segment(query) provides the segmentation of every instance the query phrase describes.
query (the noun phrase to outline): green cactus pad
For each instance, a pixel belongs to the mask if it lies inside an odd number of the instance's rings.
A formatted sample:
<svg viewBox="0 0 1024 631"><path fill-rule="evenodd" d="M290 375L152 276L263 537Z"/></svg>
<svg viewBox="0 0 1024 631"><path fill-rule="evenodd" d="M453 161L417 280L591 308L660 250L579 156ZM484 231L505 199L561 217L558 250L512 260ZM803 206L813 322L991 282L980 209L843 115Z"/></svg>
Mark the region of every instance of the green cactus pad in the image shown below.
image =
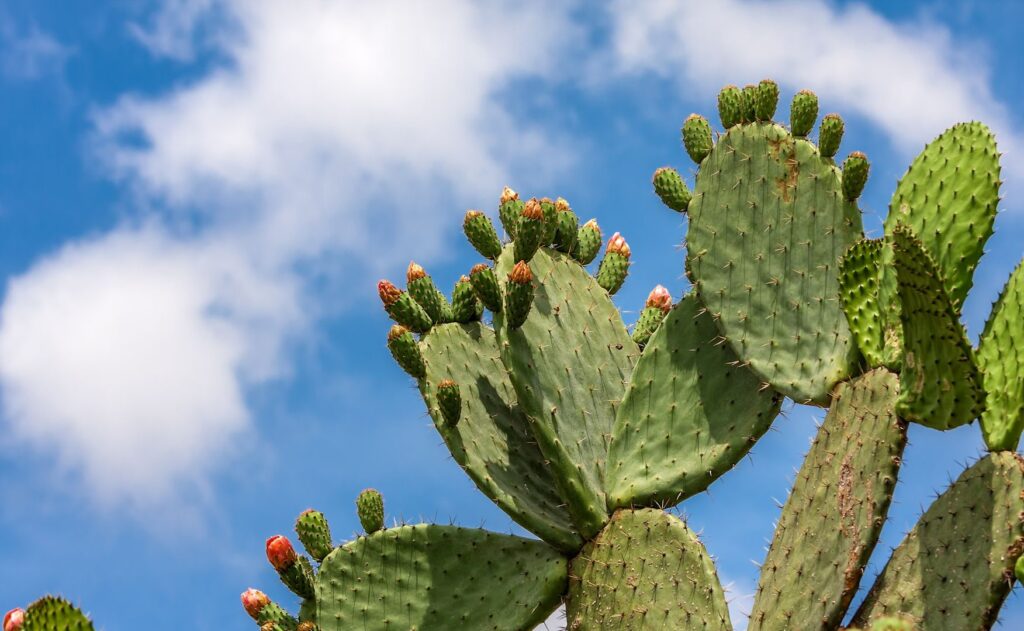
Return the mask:
<svg viewBox="0 0 1024 631"><path fill-rule="evenodd" d="M741 122L742 116L743 99L741 90L736 85L727 85L718 93L718 110L721 124L723 128L727 130L732 127Z"/></svg>
<svg viewBox="0 0 1024 631"><path fill-rule="evenodd" d="M403 370L415 379L421 379L425 373L425 367L416 341L410 331L406 328L396 324L392 326L387 339L387 345L393 357Z"/></svg>
<svg viewBox="0 0 1024 631"><path fill-rule="evenodd" d="M402 292L396 302L384 308L395 322L419 333L428 331L433 324L433 320L416 300L407 292Z"/></svg>
<svg viewBox="0 0 1024 631"><path fill-rule="evenodd" d="M569 594L566 613L568 629L579 631L653 629L700 629L706 631L731 629L726 601L711 558L694 533L679 519L659 509L618 510L605 528L593 541L589 542L571 563Z"/></svg>
<svg viewBox="0 0 1024 631"><path fill-rule="evenodd" d="M833 385L851 374L858 354L838 298L838 258L862 235L860 213L856 205L842 198L839 169L820 156L812 143L792 136L777 124L736 126L721 138L698 172L687 237L687 263L701 298L719 322L719 326L738 357L777 390L799 402L825 403Z"/></svg>
<svg viewBox="0 0 1024 631"><path fill-rule="evenodd" d="M759 380L747 369L737 365L736 356L726 344L716 344L717 326L692 292L674 307L648 343L637 365L617 416L610 449L606 483L609 508L674 504L704 489L741 459L766 430L779 411L782 398L769 388L762 388Z"/></svg>
<svg viewBox="0 0 1024 631"><path fill-rule="evenodd" d="M579 532L585 537L595 535L606 519L603 485L604 470L616 409L622 396L638 351L609 296L577 262L557 252L542 250L534 256L532 264L536 287L532 312L520 329L512 329L501 324L506 313L495 315L495 325L504 364L508 370L522 408L532 419L534 435L554 475ZM506 276L500 271L510 269L512 257L507 247L499 262L499 279Z"/></svg>
<svg viewBox="0 0 1024 631"><path fill-rule="evenodd" d="M655 171L653 178L653 188L664 205L673 210L681 213L685 212L692 196L685 182L677 171L669 167L661 167Z"/></svg>
<svg viewBox="0 0 1024 631"><path fill-rule="evenodd" d="M877 369L836 387L835 399L799 473L781 514L762 572L750 619L750 631L836 629L857 589L863 570L877 541L888 510L906 440L906 424L897 417L894 410L898 393L898 377L884 369Z"/></svg>
<svg viewBox="0 0 1024 631"><path fill-rule="evenodd" d="M556 219L557 223L556 230L553 243L555 248L562 252L569 253L574 251L577 243L579 227L579 221L577 216L565 202L564 208L559 207ZM558 200L561 202L565 200Z"/></svg>
<svg viewBox="0 0 1024 631"><path fill-rule="evenodd" d="M847 200L854 201L859 198L867 181L870 165L866 156L862 152L854 151L844 160L842 170L842 188L844 196Z"/></svg>
<svg viewBox="0 0 1024 631"><path fill-rule="evenodd" d="M288 612L275 603L271 602L260 611L258 622L261 626L261 630L266 624L272 624L282 631L296 631L298 623L295 617L291 616Z"/></svg>
<svg viewBox="0 0 1024 631"><path fill-rule="evenodd" d="M543 240L546 229L543 206L537 199L531 199L524 206L519 218L516 229L516 237L514 243L515 260L529 262L539 247L544 244Z"/></svg>
<svg viewBox="0 0 1024 631"><path fill-rule="evenodd" d="M365 489L356 498L357 513L359 520L365 531L369 534L379 531L384 527L384 504L382 495L376 489Z"/></svg>
<svg viewBox="0 0 1024 631"><path fill-rule="evenodd" d="M812 129L817 118L818 112L818 100L816 95L812 91L806 90L801 90L795 94L792 101L790 113L791 129L793 135L799 137L806 137Z"/></svg>
<svg viewBox="0 0 1024 631"><path fill-rule="evenodd" d="M983 374L984 389L986 393L986 406L981 418L981 427L988 448L993 451L1015 451L1019 442L1024 425L1024 360L1021 343L1024 338L1024 267L1019 263L993 307L980 340L977 353L978 364Z"/></svg>
<svg viewBox="0 0 1024 631"><path fill-rule="evenodd" d="M870 367L878 367L885 364L885 333L879 295L882 272L881 262L882 250L887 246L883 240L862 239L849 247L841 260L839 278L841 302L852 334L861 353Z"/></svg>
<svg viewBox="0 0 1024 631"><path fill-rule="evenodd" d="M516 196L514 196L501 202L499 206L499 218L506 234L511 238L515 238L518 223L524 204L525 203Z"/></svg>
<svg viewBox="0 0 1024 631"><path fill-rule="evenodd" d="M892 554L853 619L853 623L862 626L883 616L898 616L909 620L918 631L973 629L990 629L995 622L1001 605L1011 590L1015 560L1024 548L1024 517L1021 510L1021 498L1024 491L1024 459L1015 453L1001 452L987 455L965 471L931 506Z"/></svg>
<svg viewBox="0 0 1024 631"><path fill-rule="evenodd" d="M52 596L46 596L31 604L26 611L23 625L20 631L93 631L94 627L87 617L79 609L63 598Z"/></svg>
<svg viewBox="0 0 1024 631"><path fill-rule="evenodd" d="M296 562L279 572L279 576L282 582L288 589L301 598L308 599L314 597L313 576L313 571L309 560L303 556L298 556Z"/></svg>
<svg viewBox="0 0 1024 631"><path fill-rule="evenodd" d="M598 284L607 291L610 295L614 295L622 286L628 274L630 263L629 257L617 252L606 252L605 256L600 263L597 273L595 277Z"/></svg>
<svg viewBox="0 0 1024 631"><path fill-rule="evenodd" d="M959 310L972 284L973 273L983 252L984 246L991 234L999 200L1000 170L998 153L993 135L983 123L973 122L955 125L930 143L914 161L900 181L892 198L885 224L886 234L890 234L901 223L911 227L937 263L955 309Z"/></svg>
<svg viewBox="0 0 1024 631"><path fill-rule="evenodd" d="M982 412L984 404L984 390L973 352L933 261L908 228L899 225L891 235L903 333L903 355L900 376L900 396L896 410L902 417L936 429L947 429L971 422Z"/></svg>
<svg viewBox="0 0 1024 631"><path fill-rule="evenodd" d="M588 265L595 259L600 250L602 243L602 234L598 225L595 220L591 219L579 229L577 237L577 247L572 254L575 259L583 265Z"/></svg>
<svg viewBox="0 0 1024 631"><path fill-rule="evenodd" d="M542 198L540 201L543 217L544 227L541 238L541 246L550 246L554 239L558 226L557 218L558 212L554 202L548 198Z"/></svg>
<svg viewBox="0 0 1024 631"><path fill-rule="evenodd" d="M329 525L322 512L310 509L300 514L296 521L295 530L300 541L308 552L317 562L321 562L333 548L332 540Z"/></svg>
<svg viewBox="0 0 1024 631"><path fill-rule="evenodd" d="M322 564L317 583L317 617L321 631L471 630L525 631L542 622L558 605L567 585L567 560L543 542L460 527L421 524L390 529L350 542L332 552Z"/></svg>
<svg viewBox="0 0 1024 631"><path fill-rule="evenodd" d="M420 382L421 393L435 425L456 461L466 472L480 490L520 525L559 549L575 552L583 542L572 529L571 521L552 476L530 430L529 421L516 402L515 392L499 356L499 351L493 330L479 323L464 325L444 325L434 328L419 345L427 364L427 377ZM453 379L459 383L462 402L461 420L455 427L445 423L433 390L433 385L444 379Z"/></svg>
<svg viewBox="0 0 1024 631"><path fill-rule="evenodd" d="M492 268L484 264L478 264L472 268L470 275L471 282L478 298L485 307L494 313L502 311L502 296L500 287L496 276Z"/></svg>
<svg viewBox="0 0 1024 631"><path fill-rule="evenodd" d="M410 279L407 284L408 293L423 309L434 323L440 322L442 313L442 306L440 300L440 293L429 275L416 278Z"/></svg>
<svg viewBox="0 0 1024 631"><path fill-rule="evenodd" d="M711 151L713 146L711 126L705 118L697 114L691 114L684 122L681 133L685 149L693 161L700 164Z"/></svg>
<svg viewBox="0 0 1024 631"><path fill-rule="evenodd" d="M484 257L490 259L496 259L501 253L501 245L494 226L490 219L481 212L471 210L465 215L463 227L465 235L472 246Z"/></svg>
<svg viewBox="0 0 1024 631"><path fill-rule="evenodd" d="M756 116L757 90L758 86L754 84L748 84L742 89L741 112L742 123L752 123L756 121Z"/></svg>

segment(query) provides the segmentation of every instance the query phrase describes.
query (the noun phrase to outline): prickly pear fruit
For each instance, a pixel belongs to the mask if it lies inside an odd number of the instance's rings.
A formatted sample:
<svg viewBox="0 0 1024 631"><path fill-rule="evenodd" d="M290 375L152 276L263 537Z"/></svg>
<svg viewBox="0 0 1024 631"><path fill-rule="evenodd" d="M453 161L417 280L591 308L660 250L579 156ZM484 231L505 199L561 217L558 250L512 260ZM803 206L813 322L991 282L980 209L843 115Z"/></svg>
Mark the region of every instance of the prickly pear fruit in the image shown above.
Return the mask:
<svg viewBox="0 0 1024 631"><path fill-rule="evenodd" d="M692 197L691 193L683 179L676 170L669 167L661 167L654 172L653 181L654 190L663 203L669 208L681 213L685 212Z"/></svg>
<svg viewBox="0 0 1024 631"><path fill-rule="evenodd" d="M276 535L269 538L266 543L266 549L267 557L271 564L277 571L283 583L294 593L304 598L309 598L313 596L313 589L312 572L308 562L305 558L297 555L290 541L282 535Z"/></svg>
<svg viewBox="0 0 1024 631"><path fill-rule="evenodd" d="M298 557L290 541L284 535L276 535L267 539L266 544L266 552L268 560L275 569L279 572L284 571L296 563Z"/></svg>
<svg viewBox="0 0 1024 631"><path fill-rule="evenodd" d="M259 621L260 613L270 602L269 598L262 591L252 588L250 588L241 594L241 601L246 612L255 620ZM7 619L5 616L5 622L4 631L9 631L7 628Z"/></svg>
<svg viewBox="0 0 1024 631"><path fill-rule="evenodd" d="M818 100L816 95L810 90L801 90L794 95L791 106L790 114L791 130L793 135L799 137L806 137L812 129L817 118L818 112Z"/></svg>
<svg viewBox="0 0 1024 631"><path fill-rule="evenodd" d="M563 198L558 198L555 203L555 207L557 211L556 218L556 229L553 244L555 248L562 252L571 253L576 247L578 236L579 223L577 215L573 212L567 201Z"/></svg>
<svg viewBox="0 0 1024 631"><path fill-rule="evenodd" d="M457 282L453 291L452 302L452 307L453 321L461 323L466 323L479 320L482 315L483 306L478 300L472 284L469 277L462 276Z"/></svg>
<svg viewBox="0 0 1024 631"><path fill-rule="evenodd" d="M420 304L413 299L409 294L399 289L389 281L381 280L378 284L378 291L386 311L397 323L417 332L425 332L429 330L433 323L430 317Z"/></svg>
<svg viewBox="0 0 1024 631"><path fill-rule="evenodd" d="M845 198L850 201L855 201L860 195L866 183L870 166L868 161L866 155L858 151L854 151L843 161L842 178L842 188Z"/></svg>
<svg viewBox="0 0 1024 631"><path fill-rule="evenodd" d="M718 99L718 110L722 127L727 130L742 121L742 93L740 89L734 85L727 85L719 92Z"/></svg>
<svg viewBox="0 0 1024 631"><path fill-rule="evenodd" d="M844 122L838 114L832 113L826 115L822 120L820 125L818 146L821 156L830 158L834 157L838 150L844 133Z"/></svg>
<svg viewBox="0 0 1024 631"><path fill-rule="evenodd" d="M779 87L772 79L764 79L758 85L756 94L755 111L755 115L758 121L770 121L774 115L777 107L779 96Z"/></svg>
<svg viewBox="0 0 1024 631"><path fill-rule="evenodd" d="M540 201L535 198L531 198L523 206L516 229L516 238L514 242L514 253L516 261L529 261L540 246L544 233L544 211Z"/></svg>
<svg viewBox="0 0 1024 631"><path fill-rule="evenodd" d="M461 416L462 401L458 384L454 380L446 379L437 384L436 394L437 402L443 417L448 424L452 426L457 424Z"/></svg>
<svg viewBox="0 0 1024 631"><path fill-rule="evenodd" d="M691 158L699 165L711 151L713 146L711 129L710 125L706 119L698 114L691 114L684 122L682 129L682 137L685 149Z"/></svg>
<svg viewBox="0 0 1024 631"><path fill-rule="evenodd" d="M628 273L630 253L630 249L624 238L617 231L608 242L605 256L600 265L596 277L598 284L612 295L620 289Z"/></svg>
<svg viewBox="0 0 1024 631"><path fill-rule="evenodd" d="M550 245L554 239L557 228L557 209L554 202L549 197L539 199L543 215L544 227L541 238L541 245L546 246Z"/></svg>
<svg viewBox="0 0 1024 631"><path fill-rule="evenodd" d="M299 539L307 551L317 562L321 562L333 549L329 525L323 513L310 508L300 514L294 526Z"/></svg>
<svg viewBox="0 0 1024 631"><path fill-rule="evenodd" d="M516 232L519 220L524 204L519 198L518 194L513 190L506 186L503 190L500 200L499 207L499 219L507 235L512 238L516 238Z"/></svg>
<svg viewBox="0 0 1024 631"><path fill-rule="evenodd" d="M502 309L502 300L500 287L495 272L490 266L481 263L474 266L470 271L470 280L478 298L483 305L493 313L499 313Z"/></svg>
<svg viewBox="0 0 1024 631"><path fill-rule="evenodd" d="M591 219L578 230L577 247L572 254L574 258L583 265L587 265L592 262L600 250L602 242L602 233L595 219Z"/></svg>
<svg viewBox="0 0 1024 631"><path fill-rule="evenodd" d="M664 287L658 284L650 293L635 327L632 338L637 344L642 346L646 344L670 310L672 306L671 293Z"/></svg>
<svg viewBox="0 0 1024 631"><path fill-rule="evenodd" d="M753 84L747 84L742 91L742 122L747 123L754 123L756 119L757 86Z"/></svg>
<svg viewBox="0 0 1024 631"><path fill-rule="evenodd" d="M466 213L463 226L465 234L471 245L485 258L496 260L501 253L501 244L494 226L488 217L478 210L470 210Z"/></svg>
<svg viewBox="0 0 1024 631"><path fill-rule="evenodd" d="M356 499L357 513L361 524L367 534L372 534L384 528L384 507L382 495L375 489L370 488L362 491Z"/></svg>
<svg viewBox="0 0 1024 631"><path fill-rule="evenodd" d="M423 267L411 261L407 269L407 287L409 295L420 305L430 318L432 322L440 322L442 309L439 297L439 292L431 278L425 271Z"/></svg>
<svg viewBox="0 0 1024 631"><path fill-rule="evenodd" d="M23 609L16 608L7 612L3 620L3 631L20 631L24 623L24 619L25 613Z"/></svg>
<svg viewBox="0 0 1024 631"><path fill-rule="evenodd" d="M422 379L425 374L425 366L416 341L407 327L396 324L391 327L387 339L387 345L393 357L402 369L415 379Z"/></svg>
<svg viewBox="0 0 1024 631"><path fill-rule="evenodd" d="M508 278L506 285L505 312L509 328L519 328L526 320L532 306L534 289L532 281L533 276L529 266L525 261L519 261L514 267Z"/></svg>

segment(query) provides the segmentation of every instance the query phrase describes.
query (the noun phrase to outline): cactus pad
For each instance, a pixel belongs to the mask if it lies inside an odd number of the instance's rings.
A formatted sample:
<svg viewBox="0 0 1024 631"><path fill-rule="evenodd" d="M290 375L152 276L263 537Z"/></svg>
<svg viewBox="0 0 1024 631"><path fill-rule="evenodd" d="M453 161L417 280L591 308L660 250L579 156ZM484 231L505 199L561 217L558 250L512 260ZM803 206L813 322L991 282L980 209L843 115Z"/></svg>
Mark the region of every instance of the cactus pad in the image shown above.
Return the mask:
<svg viewBox="0 0 1024 631"><path fill-rule="evenodd" d="M87 617L76 607L61 597L45 596L29 606L25 613L24 622L20 631L93 631L94 627Z"/></svg>
<svg viewBox="0 0 1024 631"><path fill-rule="evenodd" d="M750 630L836 629L857 589L861 575L878 538L888 510L906 440L906 426L894 412L899 387L896 376L884 369L877 369L836 387L835 399L802 466L781 514L762 572L750 619Z"/></svg>
<svg viewBox="0 0 1024 631"><path fill-rule="evenodd" d="M351 542L334 550L322 563L317 582L317 619L321 631L380 631L448 629L525 631L544 620L556 608L567 585L567 561L543 542L460 527L421 524L390 529Z"/></svg>
<svg viewBox="0 0 1024 631"><path fill-rule="evenodd" d="M1017 448L1024 425L1024 357L1021 352L1021 341L1024 337L1024 267L1019 263L994 306L980 339L977 354L977 361L983 374L984 388L986 392L986 407L981 419L981 426L987 446L993 451L1005 450L1012 451Z"/></svg>
<svg viewBox="0 0 1024 631"><path fill-rule="evenodd" d="M321 562L333 548L332 540L329 526L323 514L319 511L309 509L300 514L296 521L295 530L299 539L307 551L316 561Z"/></svg>

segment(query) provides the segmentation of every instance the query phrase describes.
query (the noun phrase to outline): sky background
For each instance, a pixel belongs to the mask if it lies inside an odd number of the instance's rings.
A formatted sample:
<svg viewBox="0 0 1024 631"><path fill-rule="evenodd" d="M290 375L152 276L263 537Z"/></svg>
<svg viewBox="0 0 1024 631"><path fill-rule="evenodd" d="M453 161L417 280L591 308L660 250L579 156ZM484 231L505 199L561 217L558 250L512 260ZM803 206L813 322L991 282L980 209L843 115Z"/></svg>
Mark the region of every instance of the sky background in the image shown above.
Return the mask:
<svg viewBox="0 0 1024 631"><path fill-rule="evenodd" d="M1004 201L963 317L975 341L992 302L1021 255L1024 226L1024 54L1019 44L1024 5L1016 2L614 2L606 4L440 0L431 3L214 0L84 3L8 0L0 3L0 387L0 610L58 591L84 606L105 631L254 628L237 602L240 591L252 585L295 607L263 556L266 536L290 532L296 515L310 505L327 513L337 541L358 531L353 498L368 485L383 491L389 517L513 530L510 520L479 493L446 453L409 378L392 362L384 343L389 323L374 292L378 277L400 280L413 257L446 289L478 259L460 233L467 207L495 213L503 184L530 196L565 196L579 215L629 239L635 265L615 301L631 323L652 286L665 283L677 300L683 293L683 219L661 206L649 187L653 169L668 164L692 178L694 167L679 144L679 123L694 110L714 120L717 89L772 77L782 85L781 121L794 90L815 89L824 112L840 111L848 125L840 155L863 149L873 162L862 204L868 229L876 236L896 182L922 145L957 121L979 119L994 128L1003 156ZM777 512L823 412L792 405L738 468L679 508L715 556L741 629ZM975 425L944 433L913 426L890 518L868 572L870 578L933 496L981 452L980 432ZM1003 629L1024 628L1024 600L1017 589L1002 612Z"/></svg>

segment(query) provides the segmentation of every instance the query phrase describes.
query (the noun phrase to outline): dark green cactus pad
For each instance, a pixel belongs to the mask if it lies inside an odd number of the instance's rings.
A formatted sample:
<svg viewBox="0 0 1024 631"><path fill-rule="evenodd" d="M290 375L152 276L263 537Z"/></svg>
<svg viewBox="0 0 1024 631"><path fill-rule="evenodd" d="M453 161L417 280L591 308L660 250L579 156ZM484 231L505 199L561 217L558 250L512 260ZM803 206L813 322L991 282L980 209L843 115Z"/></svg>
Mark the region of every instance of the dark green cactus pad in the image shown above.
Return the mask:
<svg viewBox="0 0 1024 631"><path fill-rule="evenodd" d="M1014 563L1024 549L1024 514L1021 509L1021 499L1024 492L1024 459L1010 451L988 454L969 468L936 500L895 550L853 619L853 623L862 626L883 616L897 616L911 620L916 631L930 631L991 629L1013 584Z"/></svg>
<svg viewBox="0 0 1024 631"><path fill-rule="evenodd" d="M408 295L412 296L415 301L420 305L434 323L440 322L442 313L442 307L440 299L440 293L433 282L430 276L426 275L418 278L410 279L407 284Z"/></svg>
<svg viewBox="0 0 1024 631"><path fill-rule="evenodd" d="M799 402L825 403L833 385L851 374L858 354L838 298L838 266L840 257L862 234L860 213L855 203L843 199L840 172L830 161L822 159L814 145L771 123L735 127L724 135L701 166L689 210L690 218L687 240L687 263L701 298L719 322L719 326L738 357L777 390Z"/></svg>
<svg viewBox="0 0 1024 631"><path fill-rule="evenodd" d="M474 630L528 631L545 619L558 605L567 585L567 560L543 542L460 527L421 524L390 529L350 542L332 552L322 564L317 581L317 618L321 631Z"/></svg>
<svg viewBox="0 0 1024 631"><path fill-rule="evenodd" d="M451 308L452 315L454 322L461 323L466 323L478 320L481 318L483 311L483 305L479 300L469 278L463 275L457 282L453 290Z"/></svg>
<svg viewBox="0 0 1024 631"><path fill-rule="evenodd" d="M900 222L911 228L937 263L955 309L959 310L973 282L973 273L983 252L984 245L992 234L999 198L1000 173L999 156L993 134L983 123L973 122L955 125L930 143L914 161L900 181L892 198L885 224L886 234L891 234Z"/></svg>
<svg viewBox="0 0 1024 631"><path fill-rule="evenodd" d="M622 397L638 351L609 296L577 262L562 254L545 249L538 252L531 263L536 287L533 308L522 327L511 329L501 323L506 313L495 315L495 325L502 357L523 409L532 419L534 436L551 469L579 532L586 538L595 535L607 518L603 488L605 462L617 407ZM505 278L512 261L511 252L507 249L498 262L499 278Z"/></svg>
<svg viewBox="0 0 1024 631"><path fill-rule="evenodd" d="M896 410L902 417L936 429L948 429L970 422L979 416L984 407L984 392L972 349L932 259L906 226L897 226L889 238L892 244L898 289L903 336L902 368L900 372L900 396Z"/></svg>
<svg viewBox="0 0 1024 631"><path fill-rule="evenodd" d="M762 572L749 623L750 631L837 629L857 589L864 568L880 534L892 496L906 440L906 424L897 417L894 410L898 393L898 377L884 369L877 369L836 387L835 399L800 470L782 512Z"/></svg>
<svg viewBox="0 0 1024 631"><path fill-rule="evenodd" d="M576 551L583 542L571 527L571 520L529 427L529 421L518 405L513 387L501 362L494 332L479 322L466 325L444 325L434 328L419 344L427 365L427 377L420 382L421 393L435 425L456 461L466 472L480 490L520 525L561 550ZM432 390L443 378L459 382L462 406L461 421L453 427L445 421Z"/></svg>
<svg viewBox="0 0 1024 631"><path fill-rule="evenodd" d="M812 92L808 90L802 90L794 95L791 106L790 113L791 130L794 136L805 137L810 133L817 118L818 112L818 100L816 95Z"/></svg>
<svg viewBox="0 0 1024 631"><path fill-rule="evenodd" d="M284 585L295 594L301 598L308 599L314 597L313 584L314 576L311 564L307 558L303 556L298 556L297 561L287 568L279 571L279 577Z"/></svg>
<svg viewBox="0 0 1024 631"><path fill-rule="evenodd" d="M743 99L741 90L736 85L727 85L718 93L718 110L721 124L724 129L728 129L741 122L743 105Z"/></svg>
<svg viewBox="0 0 1024 631"><path fill-rule="evenodd" d="M767 79L763 79L758 85L755 95L755 115L758 121L771 121L775 113L778 104L779 94L779 89L777 84L773 80Z"/></svg>
<svg viewBox="0 0 1024 631"><path fill-rule="evenodd" d="M310 509L300 514L296 521L295 530L300 541L307 551L316 561L321 562L333 548L332 540L329 525L322 512Z"/></svg>
<svg viewBox="0 0 1024 631"><path fill-rule="evenodd" d="M578 238L579 222L577 215L572 211L567 202L561 199L556 202L558 209L556 220L557 224L553 242L555 248L562 252L569 253L573 252L576 248Z"/></svg>
<svg viewBox="0 0 1024 631"><path fill-rule="evenodd" d="M838 151L845 129L845 125L842 118L838 114L832 113L824 116L819 127L819 148L821 156L828 158L833 158Z"/></svg>
<svg viewBox="0 0 1024 631"><path fill-rule="evenodd" d="M738 462L764 433L778 413L782 397L769 388L764 388L750 370L739 366L735 355L726 344L717 344L717 326L692 292L674 307L649 342L637 364L617 416L610 449L606 483L609 507L647 506L676 503L707 488L718 477Z"/></svg>
<svg viewBox="0 0 1024 631"><path fill-rule="evenodd" d="M743 87L741 94L741 122L746 123L753 123L756 119L756 112L757 92L758 86L754 84L749 84Z"/></svg>
<svg viewBox="0 0 1024 631"><path fill-rule="evenodd" d="M576 631L655 629L672 629L731 630L727 605L711 558L694 533L678 518L656 509L618 510L605 528L593 541L589 542L571 563L567 617L568 630Z"/></svg>
<svg viewBox="0 0 1024 631"><path fill-rule="evenodd" d="M1024 358L1021 343L1024 338L1024 266L1018 264L993 307L980 340L976 357L983 376L984 387L986 394L986 406L981 418L981 426L987 446L993 451L1014 451L1019 443L1024 424Z"/></svg>
<svg viewBox="0 0 1024 631"><path fill-rule="evenodd" d="M94 627L87 617L79 609L63 598L52 596L46 596L31 604L26 611L23 625L20 631L93 631Z"/></svg>
<svg viewBox="0 0 1024 631"><path fill-rule="evenodd" d="M395 322L408 328L413 331L421 333L428 331L433 324L433 320L416 300L407 292L402 292L395 303L384 308Z"/></svg>
<svg viewBox="0 0 1024 631"><path fill-rule="evenodd" d="M480 211L471 210L465 215L463 227L465 235L472 246L484 257L490 259L497 259L501 252L502 247L493 224L489 218Z"/></svg>

